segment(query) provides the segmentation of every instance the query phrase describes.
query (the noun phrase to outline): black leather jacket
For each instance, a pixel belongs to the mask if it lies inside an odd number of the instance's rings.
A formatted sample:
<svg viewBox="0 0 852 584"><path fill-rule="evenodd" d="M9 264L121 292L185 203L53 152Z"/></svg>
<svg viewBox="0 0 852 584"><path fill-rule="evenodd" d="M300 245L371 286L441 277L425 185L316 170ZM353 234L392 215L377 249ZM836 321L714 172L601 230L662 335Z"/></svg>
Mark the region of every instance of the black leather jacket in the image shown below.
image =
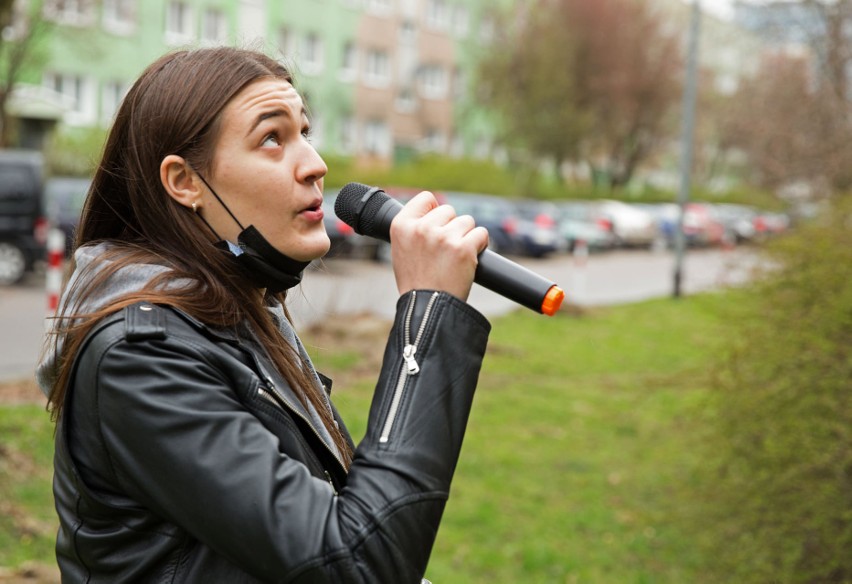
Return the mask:
<svg viewBox="0 0 852 584"><path fill-rule="evenodd" d="M281 390L285 382L263 356L229 332L213 330L173 308L136 304L99 323L81 350L56 435L54 492L60 523L56 553L64 582L181 582L417 583L424 574L457 462L490 327L484 316L449 294L419 291L401 296L369 415L368 427L348 474L305 417Z"/></svg>

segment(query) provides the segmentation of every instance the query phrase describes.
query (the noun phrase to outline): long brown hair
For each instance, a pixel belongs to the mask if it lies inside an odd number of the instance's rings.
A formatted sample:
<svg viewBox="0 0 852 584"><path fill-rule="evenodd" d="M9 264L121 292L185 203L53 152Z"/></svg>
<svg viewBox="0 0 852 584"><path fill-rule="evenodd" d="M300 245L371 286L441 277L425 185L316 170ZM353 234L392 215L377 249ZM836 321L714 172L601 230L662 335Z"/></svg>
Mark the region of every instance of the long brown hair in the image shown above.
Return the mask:
<svg viewBox="0 0 852 584"><path fill-rule="evenodd" d="M58 358L58 374L48 400L53 419L60 418L74 358L87 334L102 318L140 300L174 306L213 327L234 327L247 322L301 400L313 405L334 440L346 468L351 460L352 448L334 422L317 387L309 378L295 350L284 340L263 303L258 290L242 278L225 255L211 244L212 235L192 212L171 199L160 181L159 167L167 154L181 155L191 167L210 173L223 110L233 97L253 81L271 77L293 82L285 66L261 53L228 47L183 50L165 55L148 67L128 92L117 113L87 197L74 247L105 241L112 243L104 257L99 257L96 269L75 280L77 289L65 294L75 304L64 306L57 319L54 342ZM153 279L141 290L129 293L96 310L83 314L80 308L96 298L109 278L126 266L139 263L164 266L167 270ZM284 304L284 293L274 296Z"/></svg>

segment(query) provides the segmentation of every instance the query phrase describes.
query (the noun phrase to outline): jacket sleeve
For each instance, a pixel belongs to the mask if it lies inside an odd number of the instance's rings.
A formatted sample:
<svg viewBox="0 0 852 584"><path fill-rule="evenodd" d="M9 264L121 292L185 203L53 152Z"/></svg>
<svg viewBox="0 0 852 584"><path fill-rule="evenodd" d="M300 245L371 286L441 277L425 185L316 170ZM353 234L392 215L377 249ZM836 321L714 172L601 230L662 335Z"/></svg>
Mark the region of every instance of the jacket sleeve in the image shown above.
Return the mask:
<svg viewBox="0 0 852 584"><path fill-rule="evenodd" d="M311 476L305 466L280 453L274 436L241 403L207 347L188 338L147 339L140 342L119 341L87 350L79 366L96 386L99 426L113 480L132 498L170 522L175 523L246 571L268 582L418 582L425 571L457 462L490 327L486 319L468 305L445 293L418 291L401 296L369 416L366 436L357 448L345 488L336 495L328 483Z"/></svg>

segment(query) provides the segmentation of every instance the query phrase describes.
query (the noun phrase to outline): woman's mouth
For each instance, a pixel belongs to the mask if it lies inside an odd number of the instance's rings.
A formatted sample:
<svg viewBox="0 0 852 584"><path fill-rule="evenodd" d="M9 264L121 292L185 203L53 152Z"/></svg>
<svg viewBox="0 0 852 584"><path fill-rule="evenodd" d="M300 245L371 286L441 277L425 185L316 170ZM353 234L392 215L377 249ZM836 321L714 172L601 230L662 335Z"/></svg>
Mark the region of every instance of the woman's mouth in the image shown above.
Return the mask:
<svg viewBox="0 0 852 584"><path fill-rule="evenodd" d="M315 222L316 221L322 221L324 217L324 213L321 204L317 204L319 205L309 207L300 212L300 215L309 221Z"/></svg>

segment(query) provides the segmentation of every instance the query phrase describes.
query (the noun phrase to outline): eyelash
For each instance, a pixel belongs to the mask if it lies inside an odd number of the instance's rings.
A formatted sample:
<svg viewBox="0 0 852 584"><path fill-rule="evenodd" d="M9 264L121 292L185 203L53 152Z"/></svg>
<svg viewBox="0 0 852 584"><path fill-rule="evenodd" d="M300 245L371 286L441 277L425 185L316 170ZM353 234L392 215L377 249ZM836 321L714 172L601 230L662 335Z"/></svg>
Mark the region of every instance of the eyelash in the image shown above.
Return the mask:
<svg viewBox="0 0 852 584"><path fill-rule="evenodd" d="M275 140L278 145L282 145L282 142L277 131L271 132L264 137L262 143L266 143L270 138ZM309 128L305 128L301 131L301 135L307 140L310 141L312 134L312 128L308 127Z"/></svg>

